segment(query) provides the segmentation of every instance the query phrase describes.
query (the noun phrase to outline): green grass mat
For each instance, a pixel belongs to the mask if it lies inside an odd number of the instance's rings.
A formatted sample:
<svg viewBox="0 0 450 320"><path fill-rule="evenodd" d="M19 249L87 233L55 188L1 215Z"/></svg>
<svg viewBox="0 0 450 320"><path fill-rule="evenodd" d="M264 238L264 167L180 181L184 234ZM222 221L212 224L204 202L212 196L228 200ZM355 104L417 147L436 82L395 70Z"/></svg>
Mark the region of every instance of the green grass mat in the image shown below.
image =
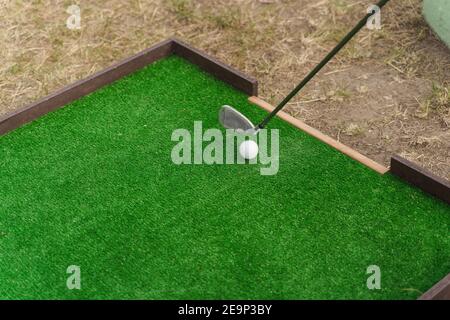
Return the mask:
<svg viewBox="0 0 450 320"><path fill-rule="evenodd" d="M218 128L217 113L223 103L236 106L256 122L264 115L263 111L247 103L246 96L177 57L169 57L0 138L0 298L148 298L152 299L247 298L268 299L327 298L415 298L450 271L450 207L388 175L382 176L278 119L273 120L270 127L280 129L280 169L275 176L260 176L260 165L174 165L169 157L175 142L171 141L172 130L179 128L193 129L194 120L202 120L205 128ZM66 285L68 265L76 265L81 267L81 290L68 290ZM381 290L367 290L368 265L378 265L381 269Z"/></svg>

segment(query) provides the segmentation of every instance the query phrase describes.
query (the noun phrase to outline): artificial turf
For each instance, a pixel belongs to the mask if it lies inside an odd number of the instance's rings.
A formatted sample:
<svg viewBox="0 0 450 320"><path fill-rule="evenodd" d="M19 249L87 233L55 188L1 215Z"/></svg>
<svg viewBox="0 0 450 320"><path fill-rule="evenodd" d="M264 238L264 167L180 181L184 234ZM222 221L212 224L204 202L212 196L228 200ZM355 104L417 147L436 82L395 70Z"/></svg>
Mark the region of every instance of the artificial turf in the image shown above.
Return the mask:
<svg viewBox="0 0 450 320"><path fill-rule="evenodd" d="M450 207L387 174L380 175L276 118L269 127L280 129L280 164L278 175L261 176L258 165L174 165L171 160L171 151L176 143L170 140L173 130L180 128L192 129L194 121L203 121L204 128L218 128L217 114L220 106L225 103L236 106L256 122L265 112L247 103L246 95L217 80L180 58L173 56L157 62L0 138L0 298L96 298L204 299L215 298L294 299L317 298L405 299L415 298L450 271ZM66 285L68 265L76 265L81 267L81 290L68 290ZM366 270L371 264L381 267L381 290L368 290Z"/></svg>

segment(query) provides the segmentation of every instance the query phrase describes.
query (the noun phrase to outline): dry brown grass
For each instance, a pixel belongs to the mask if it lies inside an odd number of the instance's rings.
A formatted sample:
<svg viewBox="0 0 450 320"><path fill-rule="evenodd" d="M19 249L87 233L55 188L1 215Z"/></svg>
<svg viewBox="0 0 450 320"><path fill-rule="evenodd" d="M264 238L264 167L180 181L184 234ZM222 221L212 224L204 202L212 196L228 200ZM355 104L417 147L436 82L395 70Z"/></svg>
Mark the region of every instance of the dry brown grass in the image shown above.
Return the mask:
<svg viewBox="0 0 450 320"><path fill-rule="evenodd" d="M0 114L4 114L47 94L60 87L88 75L170 36L177 36L258 79L261 85L260 96L274 104L286 94L354 24L372 1L368 0L233 0L186 0L78 1L82 11L82 30L69 30L64 26L68 15L65 11L72 1L2 1L0 5L0 54L3 60L0 70ZM399 0L390 2L383 13L383 29L379 31L363 30L288 107L288 112L386 165L391 153L399 153L440 175L450 179L450 108L449 101L450 73L450 52L435 37L420 16L420 0Z"/></svg>

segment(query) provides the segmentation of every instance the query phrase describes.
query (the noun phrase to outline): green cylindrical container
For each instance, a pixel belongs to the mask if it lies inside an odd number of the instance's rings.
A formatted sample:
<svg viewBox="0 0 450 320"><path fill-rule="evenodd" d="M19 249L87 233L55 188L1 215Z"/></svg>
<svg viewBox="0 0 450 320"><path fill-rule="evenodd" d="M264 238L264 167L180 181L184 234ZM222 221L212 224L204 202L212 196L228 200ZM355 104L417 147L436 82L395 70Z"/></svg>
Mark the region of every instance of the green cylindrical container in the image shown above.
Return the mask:
<svg viewBox="0 0 450 320"><path fill-rule="evenodd" d="M423 11L425 18L432 28L441 39L450 47L450 0L423 0Z"/></svg>

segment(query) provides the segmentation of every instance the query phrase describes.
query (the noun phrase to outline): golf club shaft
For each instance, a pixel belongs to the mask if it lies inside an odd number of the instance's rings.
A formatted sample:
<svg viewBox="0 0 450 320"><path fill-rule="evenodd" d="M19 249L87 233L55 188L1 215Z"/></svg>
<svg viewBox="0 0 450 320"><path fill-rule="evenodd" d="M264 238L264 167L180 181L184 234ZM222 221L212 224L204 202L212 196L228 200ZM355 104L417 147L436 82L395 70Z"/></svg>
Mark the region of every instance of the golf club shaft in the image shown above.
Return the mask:
<svg viewBox="0 0 450 320"><path fill-rule="evenodd" d="M350 31L330 53L298 84L298 86L291 91L268 116L264 119L261 122L257 127L260 129L264 128L271 119L293 98L314 76L336 55L357 33L366 25L369 18L377 12L374 11L369 13ZM389 0L382 0L376 5L381 9Z"/></svg>

